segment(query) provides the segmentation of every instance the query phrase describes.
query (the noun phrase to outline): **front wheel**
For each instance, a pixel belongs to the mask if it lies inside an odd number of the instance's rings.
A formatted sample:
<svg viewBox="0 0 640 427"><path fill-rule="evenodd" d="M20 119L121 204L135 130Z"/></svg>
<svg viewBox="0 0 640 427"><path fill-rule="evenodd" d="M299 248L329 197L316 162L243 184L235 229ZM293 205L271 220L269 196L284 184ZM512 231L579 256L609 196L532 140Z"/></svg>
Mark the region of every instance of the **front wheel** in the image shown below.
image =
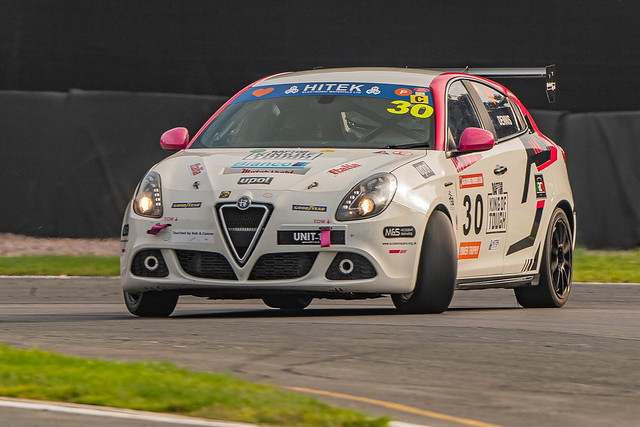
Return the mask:
<svg viewBox="0 0 640 427"><path fill-rule="evenodd" d="M564 210L556 208L550 221L546 236L540 271L540 282L537 286L517 288L514 289L518 303L526 308L545 307L562 307L568 299L572 284L573 244L571 227Z"/></svg>
<svg viewBox="0 0 640 427"><path fill-rule="evenodd" d="M423 241L418 269L418 273L414 291L406 294L398 294L392 295L393 302L397 309L404 313L442 313L448 308L453 296L457 271L457 256L455 236L452 225L447 215L440 211L434 211L428 222Z"/></svg>
<svg viewBox="0 0 640 427"><path fill-rule="evenodd" d="M179 295L158 291L149 291L137 293L130 293L124 290L124 298L127 309L134 315L142 317L167 317L172 314L177 304Z"/></svg>

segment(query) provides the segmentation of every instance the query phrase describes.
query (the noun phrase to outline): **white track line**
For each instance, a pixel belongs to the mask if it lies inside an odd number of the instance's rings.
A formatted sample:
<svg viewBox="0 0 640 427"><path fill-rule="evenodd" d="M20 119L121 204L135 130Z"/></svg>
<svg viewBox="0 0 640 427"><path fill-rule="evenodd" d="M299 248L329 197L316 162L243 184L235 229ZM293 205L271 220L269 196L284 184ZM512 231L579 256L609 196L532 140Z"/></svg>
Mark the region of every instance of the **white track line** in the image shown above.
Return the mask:
<svg viewBox="0 0 640 427"><path fill-rule="evenodd" d="M219 427L258 427L254 424L206 420L204 419L174 415L131 410L108 407L100 407L87 405L39 401L22 399L0 398L0 407L64 413L111 418L127 419L194 426ZM388 427L430 427L423 425L413 424L396 421L390 421Z"/></svg>
<svg viewBox="0 0 640 427"><path fill-rule="evenodd" d="M253 424L213 421L203 419L149 412L128 410L106 407L49 402L18 399L0 398L0 407L4 407L42 411L46 411L102 417L147 421L195 426L220 427L245 427L254 426Z"/></svg>

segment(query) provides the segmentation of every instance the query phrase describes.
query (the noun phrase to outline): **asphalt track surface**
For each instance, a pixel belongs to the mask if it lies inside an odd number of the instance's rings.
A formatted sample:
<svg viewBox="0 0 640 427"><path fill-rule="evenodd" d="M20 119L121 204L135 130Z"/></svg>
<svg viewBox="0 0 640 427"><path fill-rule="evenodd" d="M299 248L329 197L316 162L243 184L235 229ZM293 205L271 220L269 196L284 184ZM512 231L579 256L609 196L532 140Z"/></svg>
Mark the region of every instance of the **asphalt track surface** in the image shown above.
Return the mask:
<svg viewBox="0 0 640 427"><path fill-rule="evenodd" d="M214 301L182 296L174 313L169 319L141 319L126 312L117 278L87 279L0 278L0 341L22 348L34 347L72 355L128 360L154 359L167 360L191 369L227 372L251 380L304 389L326 401L380 415L385 414L403 422L434 426L638 426L640 415L640 285L575 284L569 301L563 309L521 309L510 290L457 291L450 309L442 315L397 315L389 298L364 301L335 301L317 300L301 314L289 314L265 307L260 301ZM89 421L62 414L0 407L1 424L15 426L52 426L87 425ZM90 421L94 426L150 426L171 424L102 418Z"/></svg>

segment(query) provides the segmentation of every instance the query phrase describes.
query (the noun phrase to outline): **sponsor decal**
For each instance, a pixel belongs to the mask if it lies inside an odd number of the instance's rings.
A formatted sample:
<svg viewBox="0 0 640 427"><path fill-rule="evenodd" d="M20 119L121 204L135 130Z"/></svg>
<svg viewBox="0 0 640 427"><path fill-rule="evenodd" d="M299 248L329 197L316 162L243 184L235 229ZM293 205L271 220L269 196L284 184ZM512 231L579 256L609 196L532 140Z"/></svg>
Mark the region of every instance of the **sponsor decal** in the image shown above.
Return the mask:
<svg viewBox="0 0 640 427"><path fill-rule="evenodd" d="M175 202L170 206L173 208L200 208L202 204L202 202Z"/></svg>
<svg viewBox="0 0 640 427"><path fill-rule="evenodd" d="M378 86L374 86L372 87L366 91L366 95L367 94L379 95L381 92L379 87Z"/></svg>
<svg viewBox="0 0 640 427"><path fill-rule="evenodd" d="M306 174L310 168L294 169L281 168L263 169L250 169L242 168L244 169L234 170L225 168L223 174Z"/></svg>
<svg viewBox="0 0 640 427"><path fill-rule="evenodd" d="M257 161L242 161L234 163L231 167L233 169L298 169L302 169L308 165L309 165L309 162L297 162L287 161L283 162Z"/></svg>
<svg viewBox="0 0 640 427"><path fill-rule="evenodd" d="M469 167L481 159L482 159L482 154L472 154L465 156L455 157L451 159L453 162L456 169L458 173L465 169Z"/></svg>
<svg viewBox="0 0 640 427"><path fill-rule="evenodd" d="M197 163L189 165L188 164L189 173L192 175L190 176L194 176L198 175L204 171L204 167L202 163Z"/></svg>
<svg viewBox="0 0 640 427"><path fill-rule="evenodd" d="M383 236L386 238L411 238L415 237L416 233L414 226L388 226L383 228Z"/></svg>
<svg viewBox="0 0 640 427"><path fill-rule="evenodd" d="M492 239L489 244L488 250L491 251L496 251L499 249L500 243L500 239Z"/></svg>
<svg viewBox="0 0 640 427"><path fill-rule="evenodd" d="M274 91L274 88L272 87L269 88L257 89L252 92L252 95L256 97L261 97L270 93Z"/></svg>
<svg viewBox="0 0 640 427"><path fill-rule="evenodd" d="M502 126L513 126L513 123L511 117L508 115L499 115L495 116L499 125Z"/></svg>
<svg viewBox="0 0 640 427"><path fill-rule="evenodd" d="M129 234L129 224L125 224L122 229L121 234L122 237L127 237Z"/></svg>
<svg viewBox="0 0 640 427"><path fill-rule="evenodd" d="M284 149L282 150L274 150L257 152L253 152L244 158L246 160L312 160L323 154L319 152L314 152L307 150L288 150Z"/></svg>
<svg viewBox="0 0 640 427"><path fill-rule="evenodd" d="M310 162L283 161L285 162L255 161L241 161L235 163L229 168L225 168L224 173L229 174L240 173L244 174L251 173L261 173L265 174L277 173L300 174L304 174L310 169L306 167Z"/></svg>
<svg viewBox="0 0 640 427"><path fill-rule="evenodd" d="M410 89L404 88L397 88L394 93L399 96L408 96L412 94L413 93Z"/></svg>
<svg viewBox="0 0 640 427"><path fill-rule="evenodd" d="M424 93L420 94L410 96L410 101L411 103L422 104L430 104L429 96Z"/></svg>
<svg viewBox="0 0 640 427"><path fill-rule="evenodd" d="M536 174L535 178L536 198L544 198L547 196L546 193L546 187L544 182L543 175L540 175Z"/></svg>
<svg viewBox="0 0 640 427"><path fill-rule="evenodd" d="M487 233L498 233L507 231L508 205L508 194L503 191L503 182L498 182L496 183L492 183L492 189L493 193L488 194L487 201L487 210L488 214L487 229Z"/></svg>
<svg viewBox="0 0 640 427"><path fill-rule="evenodd" d="M314 224L329 224L332 222L328 219L313 219Z"/></svg>
<svg viewBox="0 0 640 427"><path fill-rule="evenodd" d="M435 176L435 174L431 168L423 161L418 162L412 165L422 176L423 178L427 179L432 176Z"/></svg>
<svg viewBox="0 0 640 427"><path fill-rule="evenodd" d="M329 232L330 234L330 242L334 245L345 245L345 230L277 230L277 245L321 245L321 241L322 231Z"/></svg>
<svg viewBox="0 0 640 427"><path fill-rule="evenodd" d="M221 191L220 195L219 193L219 198L229 198L231 191Z"/></svg>
<svg viewBox="0 0 640 427"><path fill-rule="evenodd" d="M390 249L389 252L389 254L404 254L408 251L404 249Z"/></svg>
<svg viewBox="0 0 640 427"><path fill-rule="evenodd" d="M461 242L459 248L458 259L476 259L479 257L481 242Z"/></svg>
<svg viewBox="0 0 640 427"><path fill-rule="evenodd" d="M319 212L326 212L327 210L327 206L321 206L305 205L301 205L295 204L293 205L292 206L292 210L295 211Z"/></svg>
<svg viewBox="0 0 640 427"><path fill-rule="evenodd" d="M409 241L411 242L383 242L382 245L385 246L413 246L417 245L417 242L413 241Z"/></svg>
<svg viewBox="0 0 640 427"><path fill-rule="evenodd" d="M243 177L238 180L237 184L243 185L248 184L266 184L266 185L270 184L273 179L273 177Z"/></svg>
<svg viewBox="0 0 640 427"><path fill-rule="evenodd" d="M391 154L403 156L412 156L413 154L412 152L406 151L396 150L391 152L391 153L386 150L378 150L380 151L375 151L374 154L384 154L386 155Z"/></svg>
<svg viewBox="0 0 640 427"><path fill-rule="evenodd" d="M342 165L337 168L330 169L328 172L329 172L336 175L352 169L354 168L361 167L361 164L352 163L348 164Z"/></svg>
<svg viewBox="0 0 640 427"><path fill-rule="evenodd" d="M476 187L480 187L484 186L483 175L482 173L478 173L480 174L463 175L459 177L459 187L460 189Z"/></svg>
<svg viewBox="0 0 640 427"><path fill-rule="evenodd" d="M178 222L178 217L168 216L166 216L162 219L166 222Z"/></svg>
<svg viewBox="0 0 640 427"><path fill-rule="evenodd" d="M171 228L171 242L182 243L213 243L214 239L214 235L213 231L209 230L180 230Z"/></svg>
<svg viewBox="0 0 640 427"><path fill-rule="evenodd" d="M455 209L455 200L451 191L449 189L448 194L449 204L451 209Z"/></svg>
<svg viewBox="0 0 640 427"><path fill-rule="evenodd" d="M318 153L333 153L337 150L333 149L322 149L318 151L320 152Z"/></svg>
<svg viewBox="0 0 640 427"><path fill-rule="evenodd" d="M350 83L310 83L304 85L302 89L302 94L339 94L337 93L346 94L362 94L364 84Z"/></svg>

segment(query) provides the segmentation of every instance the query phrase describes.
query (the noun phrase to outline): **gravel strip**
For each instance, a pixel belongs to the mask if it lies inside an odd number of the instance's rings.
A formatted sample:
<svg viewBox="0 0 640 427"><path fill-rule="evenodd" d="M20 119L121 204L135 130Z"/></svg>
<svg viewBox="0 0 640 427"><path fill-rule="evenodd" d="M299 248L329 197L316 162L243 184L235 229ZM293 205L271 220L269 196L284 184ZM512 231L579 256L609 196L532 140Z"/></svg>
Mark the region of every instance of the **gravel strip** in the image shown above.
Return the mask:
<svg viewBox="0 0 640 427"><path fill-rule="evenodd" d="M105 255L118 256L120 253L120 242L118 238L95 239L81 238L43 238L20 235L9 233L0 233L0 256L39 255Z"/></svg>

